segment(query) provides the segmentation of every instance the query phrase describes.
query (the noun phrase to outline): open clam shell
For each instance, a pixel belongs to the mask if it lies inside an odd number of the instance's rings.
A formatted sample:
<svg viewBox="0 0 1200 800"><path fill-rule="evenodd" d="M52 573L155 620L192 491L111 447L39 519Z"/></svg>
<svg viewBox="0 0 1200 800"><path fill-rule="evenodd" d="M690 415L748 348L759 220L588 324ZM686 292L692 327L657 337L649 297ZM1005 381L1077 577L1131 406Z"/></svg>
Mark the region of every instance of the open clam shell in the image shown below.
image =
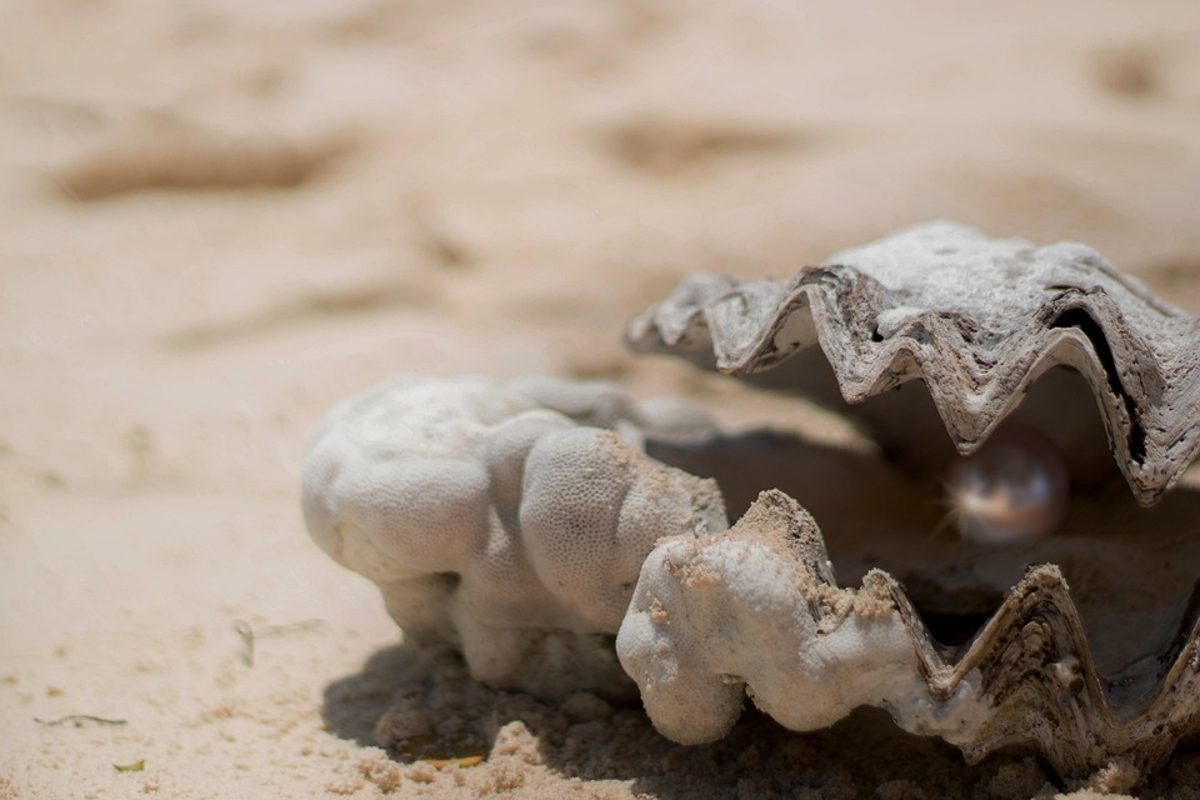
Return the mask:
<svg viewBox="0 0 1200 800"><path fill-rule="evenodd" d="M936 222L839 254L783 283L692 275L669 299L633 320L626 335L635 351L669 353L770 388L797 392L855 418L891 458L869 459L813 450L777 434L715 439L699 448L651 447L657 458L719 481L734 517L760 489L787 489L821 520L831 553L809 515L785 494L765 492L731 530L712 538L664 542L649 558L617 645L624 667L638 682L651 717L668 736L690 742L710 738L732 721L710 710L736 707L743 688L768 714L798 731L822 727L860 704L883 706L909 731L942 735L974 760L1003 745L1032 745L1065 775L1084 776L1115 761L1138 773L1161 763L1181 738L1200 730L1200 498L1185 490L1153 510L1137 508L1105 488L1103 464L1116 463L1142 507L1161 501L1200 451L1200 321L1163 302L1084 245L1035 246L1020 240L992 240L964 227ZM1062 530L1042 540L994 548L934 535L939 512L920 508L938 497L936 468L981 446L1000 425L1016 421L1052 440L1070 466L1074 506ZM705 681L716 699L697 719L682 719L674 682L696 696ZM833 564L862 589L840 590L833 580Z"/></svg>
<svg viewBox="0 0 1200 800"><path fill-rule="evenodd" d="M782 284L693 276L667 301L633 321L627 337L637 350L672 353L770 387L801 392L857 418L890 457L822 447L776 431L724 434L688 404L636 403L608 385L539 379L520 381L401 379L349 400L330 413L305 466L303 506L310 533L334 559L378 583L391 614L415 644L458 649L478 681L558 697L581 688L620 698L637 689L656 728L678 742L719 739L737 719L747 697L789 729L824 728L863 705L884 707L905 730L943 737L973 761L1010 744L1035 748L1064 775L1082 778L1105 768L1139 776L1163 762L1181 739L1200 732L1200 493L1185 487L1166 496L1200 448L1200 322L1157 300L1086 247L989 240L966 228L935 223L841 255ZM982 445L999 425L1017 421L1044 434L1065 458L1076 499L1059 531L1018 543L964 540L940 530L938 466ZM1105 491L1115 461L1134 493Z"/></svg>

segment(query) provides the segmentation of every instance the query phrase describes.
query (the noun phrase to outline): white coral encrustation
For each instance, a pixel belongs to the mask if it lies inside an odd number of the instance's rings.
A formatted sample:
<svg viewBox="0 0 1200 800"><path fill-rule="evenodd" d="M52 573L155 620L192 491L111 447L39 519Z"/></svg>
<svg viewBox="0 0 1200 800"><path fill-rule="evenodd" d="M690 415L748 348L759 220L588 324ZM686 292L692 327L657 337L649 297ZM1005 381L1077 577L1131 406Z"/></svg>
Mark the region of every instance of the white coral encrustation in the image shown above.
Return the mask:
<svg viewBox="0 0 1200 800"><path fill-rule="evenodd" d="M969 745L992 715L976 676L970 675L939 697L925 669L912 623L901 615L884 573L870 572L859 590L837 588L819 531L807 512L785 494L774 490L765 492L731 530L705 537L679 536L661 542L647 558L628 613L616 641L621 664L638 683L647 713L659 731L676 742L698 744L723 738L739 718L747 694L760 709L791 730L810 731L828 727L861 706L885 707L900 726L914 733L939 735L953 744Z"/></svg>
<svg viewBox="0 0 1200 800"><path fill-rule="evenodd" d="M722 531L728 523L716 484L658 463L639 450L640 432L662 419L691 418L693 427L704 427L703 418L637 405L606 384L575 384L543 378L505 384L487 380L401 378L342 403L325 418L303 472L303 509L311 536L337 561L379 585L389 611L410 640L459 647L476 680L553 696L581 688L613 693L633 691L612 652L611 637L620 625L644 559L659 539L694 530Z"/></svg>

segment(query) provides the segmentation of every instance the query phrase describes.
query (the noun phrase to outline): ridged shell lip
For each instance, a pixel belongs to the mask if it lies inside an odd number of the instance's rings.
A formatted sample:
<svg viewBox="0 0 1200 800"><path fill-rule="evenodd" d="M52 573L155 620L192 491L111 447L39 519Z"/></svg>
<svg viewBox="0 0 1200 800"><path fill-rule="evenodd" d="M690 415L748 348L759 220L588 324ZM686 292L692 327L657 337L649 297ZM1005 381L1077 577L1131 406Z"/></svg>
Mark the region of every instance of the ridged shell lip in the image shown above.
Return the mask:
<svg viewBox="0 0 1200 800"><path fill-rule="evenodd" d="M1019 239L992 240L967 227L934 222L831 257L828 266L806 267L786 282L694 275L685 280L670 298L633 319L625 339L635 351L675 354L730 375L766 382L765 372L794 373L797 357L815 346L831 370L842 402L852 407L915 379L923 383L954 445L964 454L973 450L999 426L1043 374L1059 365L1077 371L1091 388L1115 461L1140 504L1152 505L1174 486L1200 452L1200 321L1154 297L1137 281L1121 274L1097 253L1079 244L1061 244L1038 248ZM799 374L789 388L806 394L807 375Z"/></svg>

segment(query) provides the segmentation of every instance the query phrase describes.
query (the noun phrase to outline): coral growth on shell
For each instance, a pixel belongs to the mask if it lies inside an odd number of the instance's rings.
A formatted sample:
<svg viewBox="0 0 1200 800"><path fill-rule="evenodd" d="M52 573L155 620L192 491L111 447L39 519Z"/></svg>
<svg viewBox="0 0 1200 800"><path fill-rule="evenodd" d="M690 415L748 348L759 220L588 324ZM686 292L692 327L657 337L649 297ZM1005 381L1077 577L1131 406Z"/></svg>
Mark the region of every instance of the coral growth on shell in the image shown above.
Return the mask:
<svg viewBox="0 0 1200 800"><path fill-rule="evenodd" d="M379 584L390 612L410 640L460 648L474 677L485 682L549 695L586 688L617 695L631 691L611 649L643 560L657 539L702 527L720 531L727 523L716 484L652 461L633 444L646 428L654 429L654 417L610 387L539 379L506 384L477 379L442 380L406 378L375 388L338 406L327 417L304 468L303 507L310 534L335 560Z"/></svg>

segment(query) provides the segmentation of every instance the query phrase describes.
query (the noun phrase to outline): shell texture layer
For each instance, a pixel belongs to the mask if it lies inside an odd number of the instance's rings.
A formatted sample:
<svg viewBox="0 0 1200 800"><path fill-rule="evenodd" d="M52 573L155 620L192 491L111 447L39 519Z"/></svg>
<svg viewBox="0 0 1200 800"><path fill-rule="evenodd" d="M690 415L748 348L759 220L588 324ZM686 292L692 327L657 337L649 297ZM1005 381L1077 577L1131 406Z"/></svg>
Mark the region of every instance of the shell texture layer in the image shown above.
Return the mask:
<svg viewBox="0 0 1200 800"><path fill-rule="evenodd" d="M820 532L809 515L786 494L767 490L732 529L704 537L678 536L660 543L647 559L616 645L622 665L638 683L648 715L663 734L679 742L699 743L722 738L737 720L747 694L761 710L793 730L808 731L828 726L863 704L887 709L900 727L921 735L936 735L961 748L971 763L1006 745L1036 746L1063 775L1087 776L1116 761L1141 774L1163 763L1181 737L1197 732L1200 717L1200 629L1181 641L1164 683L1148 705L1130 714L1117 714L1109 705L1092 663L1083 629L1060 571L1049 565L1032 568L956 662L948 664L898 583L883 571L869 572L858 590L837 587Z"/></svg>
<svg viewBox="0 0 1200 800"><path fill-rule="evenodd" d="M444 381L403 377L336 406L318 433L303 472L303 509L310 534L333 559L377 583L392 616L414 643L459 648L476 680L555 697L582 688L617 696L634 691L612 652L611 637L618 630L643 561L657 539L697 528L720 530L726 525L721 496L714 483L652 461L636 445L663 415L673 420L664 433L678 436L681 417L703 428L704 419L658 406L647 411L607 385L532 379L509 384L470 379Z"/></svg>
<svg viewBox="0 0 1200 800"><path fill-rule="evenodd" d="M635 351L675 353L734 376L776 372L775 384L806 392L815 367L797 356L819 343L843 398L853 405L920 377L956 447L964 454L979 446L1043 373L1062 364L1084 375L1098 403L1115 459L1141 504L1153 503L1174 484L1200 452L1200 321L1153 297L1140 283L1120 273L1091 248L1069 242L1039 248L1021 239L990 239L971 229L950 223L931 223L831 256L827 266L805 268L787 282L749 281L702 275L689 276L669 299L634 319L626 335Z"/></svg>

